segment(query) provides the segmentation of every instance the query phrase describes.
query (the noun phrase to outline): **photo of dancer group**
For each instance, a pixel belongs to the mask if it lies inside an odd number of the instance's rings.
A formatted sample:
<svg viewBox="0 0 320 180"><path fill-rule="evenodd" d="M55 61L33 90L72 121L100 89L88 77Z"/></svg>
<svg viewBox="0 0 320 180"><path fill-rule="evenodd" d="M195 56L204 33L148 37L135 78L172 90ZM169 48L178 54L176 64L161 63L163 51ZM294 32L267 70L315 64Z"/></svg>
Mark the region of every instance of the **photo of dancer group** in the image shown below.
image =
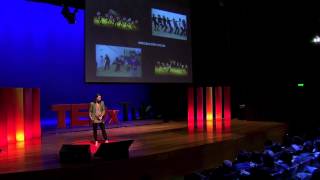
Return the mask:
<svg viewBox="0 0 320 180"><path fill-rule="evenodd" d="M157 61L155 65L155 74L158 75L165 75L182 76L188 76L188 65L181 62L179 62L175 60L170 60L166 62Z"/></svg>
<svg viewBox="0 0 320 180"><path fill-rule="evenodd" d="M96 76L99 77L142 77L141 62L141 49L136 48L113 46L97 44L96 47Z"/></svg>
<svg viewBox="0 0 320 180"><path fill-rule="evenodd" d="M183 40L187 40L187 19L186 15L179 14L162 10L156 9L152 9L152 35L162 37L177 39Z"/></svg>
<svg viewBox="0 0 320 180"><path fill-rule="evenodd" d="M139 21L129 17L122 16L114 10L113 9L109 9L107 13L104 14L99 11L97 12L95 17L94 18L94 23L95 25L108 27L115 28L123 30L134 31L138 30L138 25Z"/></svg>

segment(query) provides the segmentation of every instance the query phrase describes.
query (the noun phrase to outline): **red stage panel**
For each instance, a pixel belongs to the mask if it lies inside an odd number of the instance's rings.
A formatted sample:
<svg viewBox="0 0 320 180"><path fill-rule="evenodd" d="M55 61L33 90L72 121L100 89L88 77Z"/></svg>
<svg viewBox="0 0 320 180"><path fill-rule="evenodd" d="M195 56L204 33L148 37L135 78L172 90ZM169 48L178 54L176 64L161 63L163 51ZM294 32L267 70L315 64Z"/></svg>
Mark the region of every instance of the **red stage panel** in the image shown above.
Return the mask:
<svg viewBox="0 0 320 180"><path fill-rule="evenodd" d="M25 89L24 90L24 112L25 128L24 126L25 132L25 139L32 139L33 125L33 121L32 116L33 114L32 109L33 111L32 102L32 90L31 88L27 88Z"/></svg>
<svg viewBox="0 0 320 180"><path fill-rule="evenodd" d="M6 145L7 143L7 115L5 109L6 104L5 101L5 91L4 89L0 89L0 147Z"/></svg>
<svg viewBox="0 0 320 180"><path fill-rule="evenodd" d="M24 98L23 94L24 95L23 91L25 91L21 88L16 88L15 91L16 97L15 114L12 116L15 116L16 127L15 138L16 136L16 141L24 141L25 138L24 133ZM27 107L26 105L25 107ZM26 113L28 113L27 111Z"/></svg>
<svg viewBox="0 0 320 180"><path fill-rule="evenodd" d="M188 130L192 132L193 130L194 132L194 89L193 87L189 87L188 90Z"/></svg>
<svg viewBox="0 0 320 180"><path fill-rule="evenodd" d="M231 125L231 98L230 87L224 87L224 94L223 92L224 96L224 128L226 131L230 131Z"/></svg>
<svg viewBox="0 0 320 180"><path fill-rule="evenodd" d="M207 132L212 132L213 130L213 100L212 87L206 87L206 122Z"/></svg>
<svg viewBox="0 0 320 180"><path fill-rule="evenodd" d="M4 94L5 98L5 102L4 103L6 104L4 108L5 113L7 116L6 120L7 122L7 133L8 143L15 143L16 141L16 117L15 115L17 111L17 107L16 105L17 101L17 97L16 92L15 94L16 89L6 89Z"/></svg>
<svg viewBox="0 0 320 180"><path fill-rule="evenodd" d="M0 91L0 97L1 103L0 110L1 114L0 121L0 145L6 145L9 143L14 143L18 141L22 141L36 137L41 137L40 116L40 104L39 89L23 88L2 88Z"/></svg>
<svg viewBox="0 0 320 180"><path fill-rule="evenodd" d="M1 109L0 107L0 114L1 112L0 121L0 147L6 145L8 141L7 140L7 124L6 117L2 110Z"/></svg>
<svg viewBox="0 0 320 180"><path fill-rule="evenodd" d="M197 127L199 131L202 131L204 127L203 127L204 125L203 120L204 122L203 107L203 89L202 87L198 87L197 90Z"/></svg>
<svg viewBox="0 0 320 180"><path fill-rule="evenodd" d="M40 89L38 88L34 88L32 91L32 122L33 126L32 137L35 138L40 138L41 136L41 131L40 114Z"/></svg>
<svg viewBox="0 0 320 180"><path fill-rule="evenodd" d="M221 118L217 118L215 122L216 133L218 133L216 134L222 133L223 128L222 123L222 119Z"/></svg>
<svg viewBox="0 0 320 180"><path fill-rule="evenodd" d="M209 121L213 121L213 100L212 87L207 87L206 90L206 120Z"/></svg>
<svg viewBox="0 0 320 180"><path fill-rule="evenodd" d="M218 86L220 87L215 87L215 100L216 114L215 118L216 132L219 138L221 136L219 136L222 132L222 87Z"/></svg>
<svg viewBox="0 0 320 180"><path fill-rule="evenodd" d="M218 119L222 119L222 87L218 86L220 87L215 87L215 100L216 114L215 118Z"/></svg>

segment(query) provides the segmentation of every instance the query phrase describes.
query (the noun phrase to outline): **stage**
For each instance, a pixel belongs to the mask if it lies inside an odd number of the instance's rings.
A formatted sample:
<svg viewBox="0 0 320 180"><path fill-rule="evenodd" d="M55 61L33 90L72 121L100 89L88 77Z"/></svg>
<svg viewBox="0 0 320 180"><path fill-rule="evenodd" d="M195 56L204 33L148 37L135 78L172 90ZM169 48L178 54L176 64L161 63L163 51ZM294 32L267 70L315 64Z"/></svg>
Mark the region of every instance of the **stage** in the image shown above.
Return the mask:
<svg viewBox="0 0 320 180"><path fill-rule="evenodd" d="M193 133L188 130L186 121L172 122L164 122L147 125L116 128L108 129L108 134L111 142L131 139L135 140L130 148L130 157L128 160L106 161L99 159L94 159L87 163L65 164L60 163L58 154L62 144L90 144L91 153L94 153L98 147L91 141L92 137L92 130L73 132L60 132L43 134L42 139L28 143L23 143L11 144L0 151L0 175L1 179L6 178L59 178L78 178L98 178L105 177L109 179L139 179L142 177L156 179L166 179L170 177L182 177L187 174L200 170L209 169L221 164L224 159L233 159L238 151L243 149L250 150L262 150L264 141L270 139L280 141L287 128L285 124L270 122L263 122L232 120L231 127L226 128L214 126L213 129L206 128L202 131L195 130Z"/></svg>

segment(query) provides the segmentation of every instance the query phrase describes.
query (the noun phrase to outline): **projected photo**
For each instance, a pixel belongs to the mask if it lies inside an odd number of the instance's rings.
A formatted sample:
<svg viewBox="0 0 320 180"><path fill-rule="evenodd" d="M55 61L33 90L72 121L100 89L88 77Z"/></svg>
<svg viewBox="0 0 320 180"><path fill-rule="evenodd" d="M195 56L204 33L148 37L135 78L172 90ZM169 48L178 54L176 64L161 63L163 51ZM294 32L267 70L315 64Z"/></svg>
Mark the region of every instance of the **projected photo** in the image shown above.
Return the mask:
<svg viewBox="0 0 320 180"><path fill-rule="evenodd" d="M140 48L136 48L124 47L104 45L96 44L96 75L99 77L142 77L141 58L141 54L142 52Z"/></svg>
<svg viewBox="0 0 320 180"><path fill-rule="evenodd" d="M88 0L85 3L85 83L192 83L193 71L192 64L192 55L190 17L191 16L190 1L162 0Z"/></svg>
<svg viewBox="0 0 320 180"><path fill-rule="evenodd" d="M188 76L188 65L178 61L171 59L173 60L165 61L167 62L161 61L157 61L155 65L155 74L158 75L164 75L181 76Z"/></svg>
<svg viewBox="0 0 320 180"><path fill-rule="evenodd" d="M138 25L139 21L130 17L126 17L119 14L119 13L112 9L109 9L107 13L103 13L99 11L97 12L95 17L94 18L94 24L98 26L102 26L107 27L119 29L129 31L137 31L138 29Z"/></svg>
<svg viewBox="0 0 320 180"><path fill-rule="evenodd" d="M155 36L170 38L182 40L187 40L187 16L185 15L175 13L161 10L157 9L152 9L152 35Z"/></svg>

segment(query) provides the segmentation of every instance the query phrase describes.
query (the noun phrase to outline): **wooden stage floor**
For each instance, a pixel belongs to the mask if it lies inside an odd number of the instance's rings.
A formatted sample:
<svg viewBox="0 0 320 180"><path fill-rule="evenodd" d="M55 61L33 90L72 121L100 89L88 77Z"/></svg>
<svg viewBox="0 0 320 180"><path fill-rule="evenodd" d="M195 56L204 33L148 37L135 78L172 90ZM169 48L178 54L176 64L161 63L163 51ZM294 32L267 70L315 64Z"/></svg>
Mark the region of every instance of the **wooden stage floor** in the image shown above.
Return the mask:
<svg viewBox="0 0 320 180"><path fill-rule="evenodd" d="M12 144L7 147L2 147L2 152L0 152L0 178L24 178L30 177L63 179L68 178L74 179L101 178L102 176L108 179L139 179L143 177L149 177L153 179L169 179L173 177L179 177L195 171L207 169L215 167L221 164L224 159L233 159L238 151L243 149L250 150L262 150L264 141L269 138L280 142L287 128L285 124L270 122L260 122L232 120L232 124L230 128L222 128L214 126L214 128L200 132L196 131L192 133L188 132L186 121L182 122L174 122L160 123L142 126L108 129L108 134L112 142L122 140L133 139L134 141L130 148L130 158L126 160L111 161L93 160L88 163L66 164L60 164L58 154L62 144L91 144L91 152L94 153L98 147L91 141L92 137L92 131L85 131L65 133L49 134L45 134L41 140L35 140L29 143L22 143Z"/></svg>

